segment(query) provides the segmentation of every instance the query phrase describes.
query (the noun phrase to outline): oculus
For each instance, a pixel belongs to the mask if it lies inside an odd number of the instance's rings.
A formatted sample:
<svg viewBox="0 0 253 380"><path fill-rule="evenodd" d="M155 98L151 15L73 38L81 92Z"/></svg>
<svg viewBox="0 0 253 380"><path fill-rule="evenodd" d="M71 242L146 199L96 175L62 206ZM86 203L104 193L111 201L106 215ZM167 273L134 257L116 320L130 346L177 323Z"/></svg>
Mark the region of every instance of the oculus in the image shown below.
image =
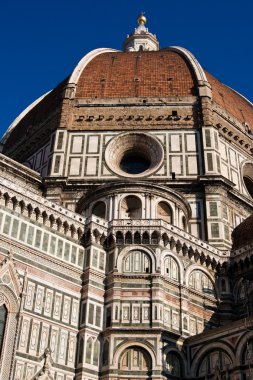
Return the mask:
<svg viewBox="0 0 253 380"><path fill-rule="evenodd" d="M132 132L119 135L109 142L105 151L105 160L109 168L116 174L123 177L134 178L140 178L148 176L152 174L158 170L162 164L164 156L163 148L159 140L149 134L138 132Z"/></svg>

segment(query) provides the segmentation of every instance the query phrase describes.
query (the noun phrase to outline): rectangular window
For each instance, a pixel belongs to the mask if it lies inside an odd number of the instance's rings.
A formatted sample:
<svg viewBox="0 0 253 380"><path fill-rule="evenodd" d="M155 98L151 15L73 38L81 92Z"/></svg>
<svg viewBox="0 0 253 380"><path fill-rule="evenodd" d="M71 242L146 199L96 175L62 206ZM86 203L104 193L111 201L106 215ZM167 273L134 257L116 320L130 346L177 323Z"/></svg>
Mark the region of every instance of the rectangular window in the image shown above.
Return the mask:
<svg viewBox="0 0 253 380"><path fill-rule="evenodd" d="M30 245L34 244L33 243L34 235L34 228L33 226L29 226L27 239L27 243Z"/></svg>
<svg viewBox="0 0 253 380"><path fill-rule="evenodd" d="M64 260L69 261L70 249L70 245L69 243L65 243L64 254Z"/></svg>
<svg viewBox="0 0 253 380"><path fill-rule="evenodd" d="M211 202L209 203L210 209L210 216L218 216L218 213L217 202Z"/></svg>
<svg viewBox="0 0 253 380"><path fill-rule="evenodd" d="M101 308L100 306L96 306L96 314L95 325L98 327L102 326L101 325Z"/></svg>
<svg viewBox="0 0 253 380"><path fill-rule="evenodd" d="M55 254L56 244L56 238L52 236L51 237L50 244L49 253L53 255Z"/></svg>
<svg viewBox="0 0 253 380"><path fill-rule="evenodd" d="M23 241L24 243L26 236L27 226L26 224L22 222L21 225L19 236L19 240Z"/></svg>
<svg viewBox="0 0 253 380"><path fill-rule="evenodd" d="M75 264L76 263L77 253L77 247L73 246L72 246L71 257L71 262Z"/></svg>
<svg viewBox="0 0 253 380"><path fill-rule="evenodd" d="M104 253L102 252L100 252L99 265L99 269L104 270Z"/></svg>
<svg viewBox="0 0 253 380"><path fill-rule="evenodd" d="M62 149L63 143L64 132L59 132L58 136L57 149L58 150Z"/></svg>
<svg viewBox="0 0 253 380"><path fill-rule="evenodd" d="M92 266L95 268L97 268L98 264L98 252L95 248L93 251L92 262Z"/></svg>
<svg viewBox="0 0 253 380"><path fill-rule="evenodd" d="M206 146L207 147L211 147L211 135L210 130L206 130L205 132Z"/></svg>
<svg viewBox="0 0 253 380"><path fill-rule="evenodd" d="M225 239L229 241L230 239L229 227L226 225L224 227L224 231Z"/></svg>
<svg viewBox="0 0 253 380"><path fill-rule="evenodd" d="M213 162L212 153L207 153L207 157L208 171L213 171Z"/></svg>
<svg viewBox="0 0 253 380"><path fill-rule="evenodd" d="M218 136L216 132L214 132L215 147L216 150L218 150Z"/></svg>
<svg viewBox="0 0 253 380"><path fill-rule="evenodd" d="M84 253L83 249L79 249L78 260L78 266L82 267L83 265L83 261Z"/></svg>
<svg viewBox="0 0 253 380"><path fill-rule="evenodd" d="M13 220L11 235L13 238L17 238L18 233L19 221L16 219Z"/></svg>
<svg viewBox="0 0 253 380"><path fill-rule="evenodd" d="M11 218L8 214L7 216L6 214L5 219L3 230L3 233L8 235L10 231Z"/></svg>
<svg viewBox="0 0 253 380"><path fill-rule="evenodd" d="M54 173L58 173L59 171L60 164L61 158L61 156L60 155L56 155L55 159L54 172Z"/></svg>
<svg viewBox="0 0 253 380"><path fill-rule="evenodd" d="M211 223L211 234L213 238L219 238L219 224L217 223Z"/></svg>
<svg viewBox="0 0 253 380"><path fill-rule="evenodd" d="M42 231L38 230L36 232L35 242L35 246L36 248L40 248L41 243Z"/></svg>
<svg viewBox="0 0 253 380"><path fill-rule="evenodd" d="M227 220L228 220L228 209L226 205L224 205L223 208L223 218Z"/></svg>
<svg viewBox="0 0 253 380"><path fill-rule="evenodd" d="M48 249L49 235L50 234L44 233L42 245L42 250L46 252L47 252Z"/></svg>
<svg viewBox="0 0 253 380"><path fill-rule="evenodd" d="M217 154L216 158L217 160L217 170L219 174L221 172L220 163L220 158Z"/></svg>
<svg viewBox="0 0 253 380"><path fill-rule="evenodd" d="M62 258L63 246L63 241L59 239L58 242L57 252L56 253L57 257L58 257Z"/></svg>
<svg viewBox="0 0 253 380"><path fill-rule="evenodd" d="M88 322L89 324L93 324L94 316L94 304L89 304L89 311Z"/></svg>

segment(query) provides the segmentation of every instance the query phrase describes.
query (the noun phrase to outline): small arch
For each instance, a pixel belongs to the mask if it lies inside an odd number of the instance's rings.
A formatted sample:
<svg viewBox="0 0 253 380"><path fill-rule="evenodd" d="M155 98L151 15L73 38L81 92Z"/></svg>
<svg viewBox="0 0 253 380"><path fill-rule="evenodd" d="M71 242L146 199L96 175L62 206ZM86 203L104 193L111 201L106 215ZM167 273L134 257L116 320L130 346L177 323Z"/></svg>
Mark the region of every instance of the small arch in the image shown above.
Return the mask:
<svg viewBox="0 0 253 380"><path fill-rule="evenodd" d="M236 363L236 358L233 351L233 347L231 347L224 343L220 342L214 342L207 345L202 346L198 352L194 356L191 368L191 376L196 379L198 372L199 374L200 367L203 362L203 359L212 352L219 351L223 351L230 359L232 363Z"/></svg>
<svg viewBox="0 0 253 380"><path fill-rule="evenodd" d="M106 219L105 218L106 214L106 206L104 202L103 201L99 201L97 202L96 202L92 209L92 214L100 218Z"/></svg>
<svg viewBox="0 0 253 380"><path fill-rule="evenodd" d="M162 219L166 221L168 223L173 224L172 211L171 207L170 206L167 202L162 201L158 203L157 208L157 217L158 219Z"/></svg>
<svg viewBox="0 0 253 380"><path fill-rule="evenodd" d="M173 376L173 379L177 379L175 378L181 379L183 375L183 368L182 361L179 355L176 353L172 351L171 351L167 353L165 361L165 372L170 375Z"/></svg>
<svg viewBox="0 0 253 380"><path fill-rule="evenodd" d="M206 354L201 360L199 364L197 372L197 376L207 376L215 373L218 367L220 371L226 371L228 368L232 363L232 361L230 357L224 350L220 349L215 349Z"/></svg>
<svg viewBox="0 0 253 380"><path fill-rule="evenodd" d="M154 231L151 236L151 244L156 245L158 245L159 241L159 235L157 231Z"/></svg>
<svg viewBox="0 0 253 380"><path fill-rule="evenodd" d="M185 272L185 281L187 286L189 286L189 282L191 273L196 270L205 273L208 278L212 284L214 291L214 295L218 295L219 293L218 289L215 283L213 278L211 276L208 270L201 266L197 264L193 264L188 267Z"/></svg>
<svg viewBox="0 0 253 380"><path fill-rule="evenodd" d="M142 217L142 204L141 199L136 196L132 195L128 195L130 196L126 196L122 201L121 206L121 218L124 219L141 219Z"/></svg>
<svg viewBox="0 0 253 380"><path fill-rule="evenodd" d="M149 233L145 231L142 236L142 244L149 244L150 242L150 238Z"/></svg>
<svg viewBox="0 0 253 380"><path fill-rule="evenodd" d="M150 258L145 252L138 250L132 250L124 257L123 262L122 272L125 273L150 273L151 271L151 262Z"/></svg>
<svg viewBox="0 0 253 380"><path fill-rule="evenodd" d="M132 237L132 233L129 231L128 231L125 236L125 244L132 244L133 240Z"/></svg>
<svg viewBox="0 0 253 380"><path fill-rule="evenodd" d="M122 232L121 231L117 231L116 234L116 244L118 244L123 245L124 243L124 237Z"/></svg>
<svg viewBox="0 0 253 380"><path fill-rule="evenodd" d="M134 235L134 244L141 244L141 236L139 232L135 232Z"/></svg>
<svg viewBox="0 0 253 380"><path fill-rule="evenodd" d="M118 363L120 363L120 358L121 360L122 356L127 349L131 347L140 347L138 348L143 349L150 355L152 366L154 362L155 364L156 362L156 355L154 351L154 349L150 342L147 341L144 343L140 341L134 340L130 341L128 340L126 341L121 343L118 347L114 355L113 360L113 365L114 367L118 366Z"/></svg>
<svg viewBox="0 0 253 380"><path fill-rule="evenodd" d="M157 266L157 259L155 254L152 250L145 247L144 246L132 245L133 246L128 246L121 250L116 260L116 267L117 267L119 271L121 271L123 267L123 262L124 260L131 251L140 251L146 254L150 261L152 271L155 271Z"/></svg>
<svg viewBox="0 0 253 380"><path fill-rule="evenodd" d="M152 369L152 360L148 352L148 351L143 348L136 346L131 346L126 349L122 354L119 361L119 370L122 371L134 371L134 373L142 372L146 372L147 376Z"/></svg>

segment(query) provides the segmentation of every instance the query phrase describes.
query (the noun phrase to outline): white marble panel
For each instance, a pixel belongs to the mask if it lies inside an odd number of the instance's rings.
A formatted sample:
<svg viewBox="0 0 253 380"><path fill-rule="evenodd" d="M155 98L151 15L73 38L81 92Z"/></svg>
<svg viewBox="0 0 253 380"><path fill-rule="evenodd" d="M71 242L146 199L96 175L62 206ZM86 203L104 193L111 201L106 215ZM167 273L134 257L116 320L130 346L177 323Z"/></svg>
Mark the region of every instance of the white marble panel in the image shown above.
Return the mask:
<svg viewBox="0 0 253 380"><path fill-rule="evenodd" d="M73 136L72 138L71 151L72 149L71 153L80 153L78 154L82 153L83 146L83 142L84 136Z"/></svg>
<svg viewBox="0 0 253 380"><path fill-rule="evenodd" d="M22 323L21 334L20 333L19 349L20 351L25 352L26 350L28 338L29 331L30 325L30 319L26 318L24 318Z"/></svg>
<svg viewBox="0 0 253 380"><path fill-rule="evenodd" d="M96 175L97 173L97 164L98 158L94 157L87 157L86 166L86 175Z"/></svg>
<svg viewBox="0 0 253 380"><path fill-rule="evenodd" d="M97 153L99 149L99 136L95 135L97 136L89 136L88 139L88 146L87 153Z"/></svg>
<svg viewBox="0 0 253 380"><path fill-rule="evenodd" d="M188 167L188 174L192 174L193 175L198 174L197 157L195 156L189 156L187 157Z"/></svg>
<svg viewBox="0 0 253 380"><path fill-rule="evenodd" d="M73 157L71 158L70 158L69 175L80 175L81 169L81 158L79 157Z"/></svg>
<svg viewBox="0 0 253 380"><path fill-rule="evenodd" d="M47 316L51 317L52 311L53 295L53 290L47 289L45 299L44 311L44 315Z"/></svg>
<svg viewBox="0 0 253 380"><path fill-rule="evenodd" d="M234 150L230 149L229 150L230 163L233 167L237 167L236 154Z"/></svg>
<svg viewBox="0 0 253 380"><path fill-rule="evenodd" d="M195 134L186 134L186 149L188 152L195 151L196 151L196 138Z"/></svg>
<svg viewBox="0 0 253 380"><path fill-rule="evenodd" d="M36 296L35 305L34 311L38 313L41 313L43 304L44 291L44 287L40 286L37 286Z"/></svg>
<svg viewBox="0 0 253 380"><path fill-rule="evenodd" d="M181 150L180 142L181 138L181 135L177 134L172 134L170 137L170 151L173 152L180 152Z"/></svg>
<svg viewBox="0 0 253 380"><path fill-rule="evenodd" d="M34 295L35 289L35 284L32 282L28 281L27 289L26 294L27 292L27 295L25 299L25 308L29 310L32 310L33 306Z"/></svg>
<svg viewBox="0 0 253 380"><path fill-rule="evenodd" d="M181 167L182 160L181 156L172 156L171 159L171 171L176 173L177 174L182 174L182 165Z"/></svg>
<svg viewBox="0 0 253 380"><path fill-rule="evenodd" d="M56 293L54 299L54 304L53 317L58 320L60 319L61 315L61 308L62 298L62 294L58 293Z"/></svg>

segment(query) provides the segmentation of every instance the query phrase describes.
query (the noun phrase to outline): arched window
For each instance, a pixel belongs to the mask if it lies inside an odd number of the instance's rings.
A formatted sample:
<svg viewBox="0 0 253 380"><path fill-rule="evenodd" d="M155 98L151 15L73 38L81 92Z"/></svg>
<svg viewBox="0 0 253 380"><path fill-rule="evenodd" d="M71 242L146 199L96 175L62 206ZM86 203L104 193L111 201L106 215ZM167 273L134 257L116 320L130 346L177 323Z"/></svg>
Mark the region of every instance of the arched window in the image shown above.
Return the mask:
<svg viewBox="0 0 253 380"><path fill-rule="evenodd" d="M125 243L128 244L132 244L132 236L131 232L128 231L125 236Z"/></svg>
<svg viewBox="0 0 253 380"><path fill-rule="evenodd" d="M100 201L98 202L94 205L94 206L92 210L92 214L100 218L101 218L105 219L106 211L106 207L104 202Z"/></svg>
<svg viewBox="0 0 253 380"><path fill-rule="evenodd" d="M139 251L132 251L124 258L123 263L123 273L128 273L126 272L135 273L150 273L151 271L151 264L150 259L146 253Z"/></svg>
<svg viewBox="0 0 253 380"><path fill-rule="evenodd" d="M142 243L145 244L149 244L150 240L148 232L144 232L142 238Z"/></svg>
<svg viewBox="0 0 253 380"><path fill-rule="evenodd" d="M3 306L0 306L0 358L1 356L2 346L3 344L5 329L7 317L7 309L5 305L1 305Z"/></svg>
<svg viewBox="0 0 253 380"><path fill-rule="evenodd" d="M158 244L159 236L157 232L155 231L154 231L151 236L151 244L157 245Z"/></svg>
<svg viewBox="0 0 253 380"><path fill-rule="evenodd" d="M163 202L159 202L157 208L157 215L158 219L162 219L171 224L172 224L172 212L171 208L167 203L162 201Z"/></svg>
<svg viewBox="0 0 253 380"><path fill-rule="evenodd" d="M134 237L134 244L141 244L141 236L139 232L135 232Z"/></svg>
<svg viewBox="0 0 253 380"><path fill-rule="evenodd" d="M86 363L91 364L92 348L92 344L93 342L91 337L89 338L88 339L86 343Z"/></svg>
<svg viewBox="0 0 253 380"><path fill-rule="evenodd" d="M99 362L99 352L100 344L98 340L96 340L94 344L93 357L93 364L97 366Z"/></svg>
<svg viewBox="0 0 253 380"><path fill-rule="evenodd" d="M147 371L151 370L152 366L152 364L150 356L144 349L137 347L129 347L123 354L120 363L120 370L131 371L131 370L136 371Z"/></svg>
<svg viewBox="0 0 253 380"><path fill-rule="evenodd" d="M121 218L124 219L141 219L142 217L142 206L141 201L138 197L130 195L129 195L122 201L121 210Z"/></svg>
<svg viewBox="0 0 253 380"><path fill-rule="evenodd" d="M167 276L172 279L176 281L179 281L179 268L177 263L175 259L169 256L170 257L166 257L164 262L165 276Z"/></svg>
<svg viewBox="0 0 253 380"><path fill-rule="evenodd" d="M201 271L197 270L195 270L190 274L189 281L189 287L201 292L214 296L215 294L215 292L213 284L210 279L206 274Z"/></svg>
<svg viewBox="0 0 253 380"><path fill-rule="evenodd" d="M124 244L124 238L122 232L118 231L117 230L116 237L116 243L118 244L122 244L120 245Z"/></svg>
<svg viewBox="0 0 253 380"><path fill-rule="evenodd" d="M219 372L220 376L225 375L225 372L229 365L230 364L232 364L230 357L222 350L218 350L218 349L208 353L201 361L201 363L198 372L198 376L204 376L218 372Z"/></svg>
<svg viewBox="0 0 253 380"><path fill-rule="evenodd" d="M166 368L168 373L174 377L172 378L181 378L182 372L181 364L181 360L179 358L175 353L171 352L167 354L166 359Z"/></svg>

